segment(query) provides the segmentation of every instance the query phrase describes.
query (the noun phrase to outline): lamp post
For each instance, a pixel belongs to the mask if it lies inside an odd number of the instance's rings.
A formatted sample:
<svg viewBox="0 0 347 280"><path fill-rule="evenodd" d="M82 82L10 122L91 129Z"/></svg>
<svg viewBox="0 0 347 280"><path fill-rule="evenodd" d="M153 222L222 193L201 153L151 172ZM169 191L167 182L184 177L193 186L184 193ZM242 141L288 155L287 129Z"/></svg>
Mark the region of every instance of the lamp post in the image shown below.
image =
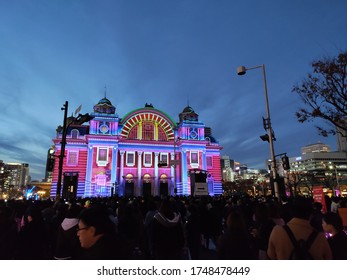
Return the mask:
<svg viewBox="0 0 347 280"><path fill-rule="evenodd" d="M269 144L270 148L271 168L273 178L275 195L278 199L280 202L281 196L280 198L279 188L277 180L277 176L276 163L274 149L273 140L274 142L274 135L271 123L270 112L268 98L267 86L266 77L265 66L263 63L262 65L256 66L249 68L244 67L246 66L239 66L237 69L237 73L238 75L242 75L246 74L246 71L255 69L260 68L262 68L263 77L264 89L265 98L266 110L266 119L264 119L264 126L267 130Z"/></svg>
<svg viewBox="0 0 347 280"><path fill-rule="evenodd" d="M58 176L56 194L56 200L58 200L61 196L61 190L63 170L63 165L65 154L66 141L67 135L67 131L69 127L71 124L80 125L84 123L85 122L89 121L94 118L88 114L84 114L84 115L80 114L76 117L74 117L67 125L68 101L66 101L61 109L62 110L64 110L64 118L62 132L61 149L59 157ZM63 197L64 195L64 190L63 192Z"/></svg>
<svg viewBox="0 0 347 280"><path fill-rule="evenodd" d="M338 193L342 193L340 191L340 187L339 182L337 168L335 164L335 170L336 180L337 190L340 192ZM336 197L336 192L335 195Z"/></svg>
<svg viewBox="0 0 347 280"><path fill-rule="evenodd" d="M58 177L56 193L56 200L58 200L61 196L61 188L62 178L63 162L65 154L66 138L67 124L66 126L67 120L68 106L68 102L67 100L61 109L62 110L64 110L64 117L62 134L61 149L59 157Z"/></svg>
<svg viewBox="0 0 347 280"><path fill-rule="evenodd" d="M336 188L333 187L332 189L333 191L333 196L336 196L336 190L340 191L340 189L338 177L337 166L334 164L330 165L329 166L330 169L334 169L335 173L336 181ZM331 164L330 161L329 163Z"/></svg>

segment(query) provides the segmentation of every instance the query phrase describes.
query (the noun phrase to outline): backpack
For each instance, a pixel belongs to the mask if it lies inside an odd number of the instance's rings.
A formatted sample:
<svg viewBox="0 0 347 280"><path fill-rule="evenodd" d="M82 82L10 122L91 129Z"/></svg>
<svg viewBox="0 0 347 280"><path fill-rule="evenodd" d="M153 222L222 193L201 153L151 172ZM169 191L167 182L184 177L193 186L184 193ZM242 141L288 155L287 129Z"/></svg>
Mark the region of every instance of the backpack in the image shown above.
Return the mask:
<svg viewBox="0 0 347 280"><path fill-rule="evenodd" d="M316 237L317 237L318 233L316 230L313 230L307 240L299 239L301 240L296 240L295 236L287 225L282 226L287 233L294 247L293 251L290 255L289 259L295 260L313 260L313 259L312 255L308 252L312 244Z"/></svg>

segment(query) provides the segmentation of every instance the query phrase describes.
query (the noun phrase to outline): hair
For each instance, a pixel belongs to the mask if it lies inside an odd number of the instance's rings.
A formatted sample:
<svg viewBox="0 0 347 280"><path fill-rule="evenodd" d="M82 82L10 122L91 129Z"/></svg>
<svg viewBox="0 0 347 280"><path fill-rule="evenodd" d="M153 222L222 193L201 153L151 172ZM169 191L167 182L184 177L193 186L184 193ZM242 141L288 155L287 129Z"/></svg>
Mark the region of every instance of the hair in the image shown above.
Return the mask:
<svg viewBox="0 0 347 280"><path fill-rule="evenodd" d="M167 199L164 199L161 203L161 204L159 208L159 212L165 216L166 218L170 219L174 218L174 214L172 202Z"/></svg>
<svg viewBox="0 0 347 280"><path fill-rule="evenodd" d="M317 211L321 211L323 207L322 203L318 202L314 202L313 205L313 209Z"/></svg>
<svg viewBox="0 0 347 280"><path fill-rule="evenodd" d="M308 198L298 196L293 201L292 207L293 205L293 215L294 217L304 219L309 220L311 215L313 211L313 206L312 201Z"/></svg>
<svg viewBox="0 0 347 280"><path fill-rule="evenodd" d="M66 218L78 218L78 217L80 213L83 209L81 206L73 202L70 206L68 210L67 209Z"/></svg>
<svg viewBox="0 0 347 280"><path fill-rule="evenodd" d="M342 220L338 213L332 212L326 212L328 213L323 214L323 219L326 223L327 224L331 225L338 231L342 231L344 227L343 226Z"/></svg>
<svg viewBox="0 0 347 280"><path fill-rule="evenodd" d="M111 233L111 234L115 232L115 227L110 218L109 219L109 214L108 210L105 206L101 205L97 205L89 208L86 208L80 213L79 218L86 226L91 226L95 227L95 234L106 234Z"/></svg>
<svg viewBox="0 0 347 280"><path fill-rule="evenodd" d="M26 209L25 213L26 217L31 216L33 220L38 221L43 220L42 215L40 207L36 204L32 204Z"/></svg>
<svg viewBox="0 0 347 280"><path fill-rule="evenodd" d="M243 215L238 211L232 210L229 214L227 218L226 224L228 229L246 230L246 224Z"/></svg>
<svg viewBox="0 0 347 280"><path fill-rule="evenodd" d="M256 222L260 222L261 223L266 221L269 217L269 212L267 206L263 203L259 203L255 205L254 212Z"/></svg>
<svg viewBox="0 0 347 280"><path fill-rule="evenodd" d="M281 212L280 205L276 202L270 201L272 202L267 203L266 205L268 209L268 214L270 218L280 218L281 216Z"/></svg>

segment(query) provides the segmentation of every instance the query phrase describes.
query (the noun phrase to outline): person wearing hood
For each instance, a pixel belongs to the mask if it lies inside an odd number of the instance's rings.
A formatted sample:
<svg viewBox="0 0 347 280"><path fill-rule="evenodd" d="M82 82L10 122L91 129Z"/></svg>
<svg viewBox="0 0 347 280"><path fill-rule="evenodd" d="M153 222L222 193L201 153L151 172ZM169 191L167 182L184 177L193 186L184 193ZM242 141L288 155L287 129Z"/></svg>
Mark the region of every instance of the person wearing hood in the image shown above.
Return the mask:
<svg viewBox="0 0 347 280"><path fill-rule="evenodd" d="M158 213L155 214L152 224L152 229L153 255L154 259L164 260L179 259L183 259L183 251L185 243L183 226L180 214L174 211L173 202L168 200L169 199L164 199L161 203Z"/></svg>
<svg viewBox="0 0 347 280"><path fill-rule="evenodd" d="M110 213L106 205L102 204L94 204L80 212L78 224L77 233L82 249L82 254L81 259L88 260L127 260L131 259L131 251L128 242L123 237L116 233L115 225L110 218Z"/></svg>
<svg viewBox="0 0 347 280"><path fill-rule="evenodd" d="M76 259L80 259L81 251L82 250L80 244L79 239L76 233L78 227L79 217L78 219L80 213L83 208L79 205L75 203L72 203L69 208L66 216L59 227L57 234L56 247L54 253L54 259L59 260Z"/></svg>

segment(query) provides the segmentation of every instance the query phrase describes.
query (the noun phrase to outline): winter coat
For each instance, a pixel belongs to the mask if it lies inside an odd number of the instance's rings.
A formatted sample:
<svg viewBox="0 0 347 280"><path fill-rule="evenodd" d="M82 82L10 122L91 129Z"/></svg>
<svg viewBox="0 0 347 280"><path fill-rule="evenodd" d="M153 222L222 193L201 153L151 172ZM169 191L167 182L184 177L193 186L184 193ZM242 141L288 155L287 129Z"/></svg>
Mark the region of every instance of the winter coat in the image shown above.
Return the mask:
<svg viewBox="0 0 347 280"><path fill-rule="evenodd" d="M183 251L184 245L184 235L183 228L180 215L174 212L174 218L170 219L164 216L162 213L158 212L159 213L155 214L152 226L152 231L153 251L155 259L181 259Z"/></svg>

